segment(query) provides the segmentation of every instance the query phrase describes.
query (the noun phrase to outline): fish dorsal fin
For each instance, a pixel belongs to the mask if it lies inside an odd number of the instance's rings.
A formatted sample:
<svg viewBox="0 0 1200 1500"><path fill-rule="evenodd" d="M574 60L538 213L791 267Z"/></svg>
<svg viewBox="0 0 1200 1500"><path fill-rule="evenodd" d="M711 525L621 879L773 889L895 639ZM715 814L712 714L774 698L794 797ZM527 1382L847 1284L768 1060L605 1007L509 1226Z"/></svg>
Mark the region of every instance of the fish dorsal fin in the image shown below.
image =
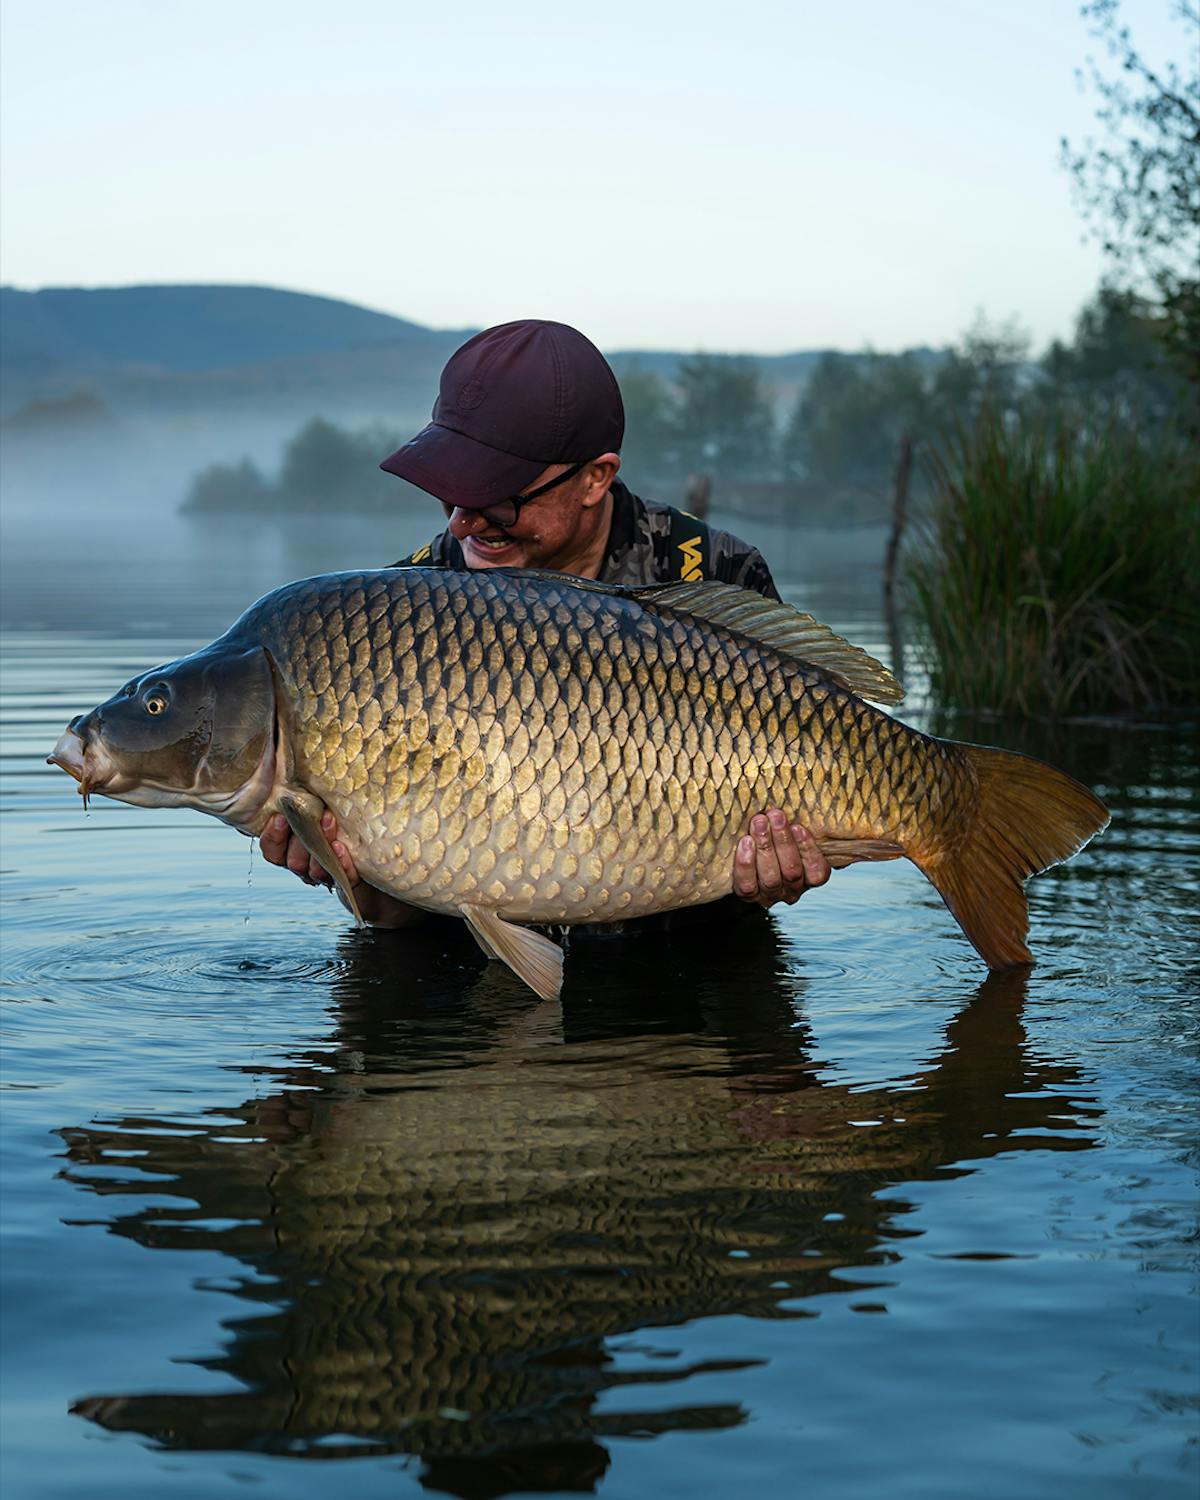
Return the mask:
<svg viewBox="0 0 1200 1500"><path fill-rule="evenodd" d="M905 697L902 685L884 665L806 613L736 585L707 581L653 585L627 590L645 606L681 612L748 637L818 669L854 693L880 703L897 704Z"/></svg>
<svg viewBox="0 0 1200 1500"><path fill-rule="evenodd" d="M675 582L634 586L616 585L543 569L513 569L489 570L495 575L507 574L516 579L544 580L590 592L634 599L644 607L690 614L696 619L734 631L791 658L816 668L841 686L876 703L899 704L906 695L903 686L884 665L807 614L739 585L711 581Z"/></svg>

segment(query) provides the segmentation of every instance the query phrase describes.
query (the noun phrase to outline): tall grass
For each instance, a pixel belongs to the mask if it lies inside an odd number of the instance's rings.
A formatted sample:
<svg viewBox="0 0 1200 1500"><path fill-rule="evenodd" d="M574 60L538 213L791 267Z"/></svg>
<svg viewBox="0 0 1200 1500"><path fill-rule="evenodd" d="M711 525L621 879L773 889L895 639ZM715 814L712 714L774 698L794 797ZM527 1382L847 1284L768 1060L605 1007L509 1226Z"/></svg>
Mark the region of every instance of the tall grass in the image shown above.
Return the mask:
<svg viewBox="0 0 1200 1500"><path fill-rule="evenodd" d="M1006 420L985 413L973 427L943 441L930 457L931 507L906 569L907 610L927 656L935 698L954 707L1054 717L1200 703L1200 455L1184 436L1146 435L1110 423L1093 427L1081 416Z"/></svg>

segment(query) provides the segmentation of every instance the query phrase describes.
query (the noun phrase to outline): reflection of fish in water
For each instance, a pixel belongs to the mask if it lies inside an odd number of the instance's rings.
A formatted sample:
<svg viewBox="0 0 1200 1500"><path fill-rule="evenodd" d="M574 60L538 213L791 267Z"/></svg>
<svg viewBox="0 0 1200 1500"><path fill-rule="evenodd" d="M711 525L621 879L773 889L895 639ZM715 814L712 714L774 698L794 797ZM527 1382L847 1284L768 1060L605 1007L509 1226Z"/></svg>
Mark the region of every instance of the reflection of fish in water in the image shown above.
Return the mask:
<svg viewBox="0 0 1200 1500"><path fill-rule="evenodd" d="M1026 1049L1020 1017L1024 975L992 977L948 1028L945 1049L900 1092L829 1082L815 1070L770 923L750 933L737 987L711 983L712 961L668 943L669 958L646 954L647 984L675 982L693 1003L670 1030L646 1034L645 1013L611 975L601 1004L564 1005L565 1041L530 1045L508 988L486 978L466 996L443 969L430 971L438 998L397 1016L394 977L378 956L393 946L347 942L360 984L342 987L342 1066L325 1050L289 1067L270 1092L186 1133L144 1117L65 1131L73 1178L103 1202L114 1231L154 1250L219 1251L249 1269L232 1283L250 1316L232 1319L216 1366L237 1384L224 1392L91 1392L74 1409L110 1430L143 1432L169 1448L241 1448L320 1458L386 1451L419 1453L455 1494L584 1487L604 1469L604 1441L617 1436L725 1428L745 1421L746 1409L696 1377L763 1358L752 1320L811 1317L818 1299L873 1282L872 1302L903 1246L910 1191L879 1196L882 1186L972 1172L988 1157L1022 1151L1087 1151L1092 1144L1078 1074ZM719 1317L739 1320L719 1362L670 1354L674 1336L653 1330ZM458 1042L464 1020L475 1029L466 1055Z"/></svg>
<svg viewBox="0 0 1200 1500"><path fill-rule="evenodd" d="M555 943L517 924L602 922L711 901L730 890L733 850L752 813L772 804L790 808L813 832L832 864L908 856L926 873L991 968L1028 963L1024 878L1072 855L1108 821L1103 804L1071 778L1031 758L929 738L895 721L857 695L896 702L902 691L883 666L802 614L727 584L673 584L624 591L535 571L457 573L413 568L309 578L267 595L210 647L141 675L66 731L51 757L89 789L142 805L191 805L254 833L278 810L354 900L318 822L319 802L328 804L363 876L372 884L421 907L463 916L486 952L507 962L542 996L558 994L563 959Z"/></svg>

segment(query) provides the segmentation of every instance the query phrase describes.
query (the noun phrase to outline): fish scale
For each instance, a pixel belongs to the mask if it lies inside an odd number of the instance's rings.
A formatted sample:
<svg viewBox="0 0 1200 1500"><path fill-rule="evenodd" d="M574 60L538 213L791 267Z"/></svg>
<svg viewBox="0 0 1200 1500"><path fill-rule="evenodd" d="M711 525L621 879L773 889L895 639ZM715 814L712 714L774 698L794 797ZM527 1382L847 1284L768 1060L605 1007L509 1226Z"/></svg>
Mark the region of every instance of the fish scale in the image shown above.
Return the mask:
<svg viewBox="0 0 1200 1500"><path fill-rule="evenodd" d="M558 994L562 952L523 923L556 926L621 920L711 901L731 890L735 847L756 813L779 806L808 829L832 865L907 856L929 877L982 956L995 969L1029 962L1024 879L1072 855L1108 821L1102 802L1067 775L1030 758L925 736L866 701L898 702L902 691L884 667L807 616L731 585L683 583L624 590L548 572L403 568L304 579L265 596L209 647L137 678L91 714L72 721L51 758L91 789L140 804L195 806L255 834L280 810L357 914L356 894L321 828L322 803L330 810L365 882L414 905L463 916L486 952L507 962L541 995Z"/></svg>
<svg viewBox="0 0 1200 1500"><path fill-rule="evenodd" d="M890 719L798 663L764 663L760 646L687 615L650 614L631 600L533 581L517 584L493 574L406 570L396 574L337 575L271 598L240 626L264 640L295 699L296 771L307 787L329 804L365 878L430 907L482 897L506 920L552 924L610 920L713 899L730 890L733 847L754 813L771 804L792 807L818 835L896 839L906 824L892 797L891 769L902 746ZM381 692L402 662L395 704ZM481 848L479 818L487 814L486 844Z"/></svg>

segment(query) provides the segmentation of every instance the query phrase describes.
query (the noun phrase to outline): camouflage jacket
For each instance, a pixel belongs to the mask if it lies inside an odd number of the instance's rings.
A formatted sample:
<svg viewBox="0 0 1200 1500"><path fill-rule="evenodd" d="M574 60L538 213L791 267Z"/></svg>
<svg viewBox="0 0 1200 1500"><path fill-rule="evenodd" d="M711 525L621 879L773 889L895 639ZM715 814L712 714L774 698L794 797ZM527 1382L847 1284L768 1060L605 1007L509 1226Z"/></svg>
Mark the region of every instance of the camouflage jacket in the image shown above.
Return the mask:
<svg viewBox="0 0 1200 1500"><path fill-rule="evenodd" d="M712 528L669 506L643 500L618 481L612 485L613 513L608 545L599 581L626 586L704 577L741 585L773 599L780 598L767 564L755 548L730 533ZM466 566L461 546L447 530L394 566L417 565L462 569Z"/></svg>

